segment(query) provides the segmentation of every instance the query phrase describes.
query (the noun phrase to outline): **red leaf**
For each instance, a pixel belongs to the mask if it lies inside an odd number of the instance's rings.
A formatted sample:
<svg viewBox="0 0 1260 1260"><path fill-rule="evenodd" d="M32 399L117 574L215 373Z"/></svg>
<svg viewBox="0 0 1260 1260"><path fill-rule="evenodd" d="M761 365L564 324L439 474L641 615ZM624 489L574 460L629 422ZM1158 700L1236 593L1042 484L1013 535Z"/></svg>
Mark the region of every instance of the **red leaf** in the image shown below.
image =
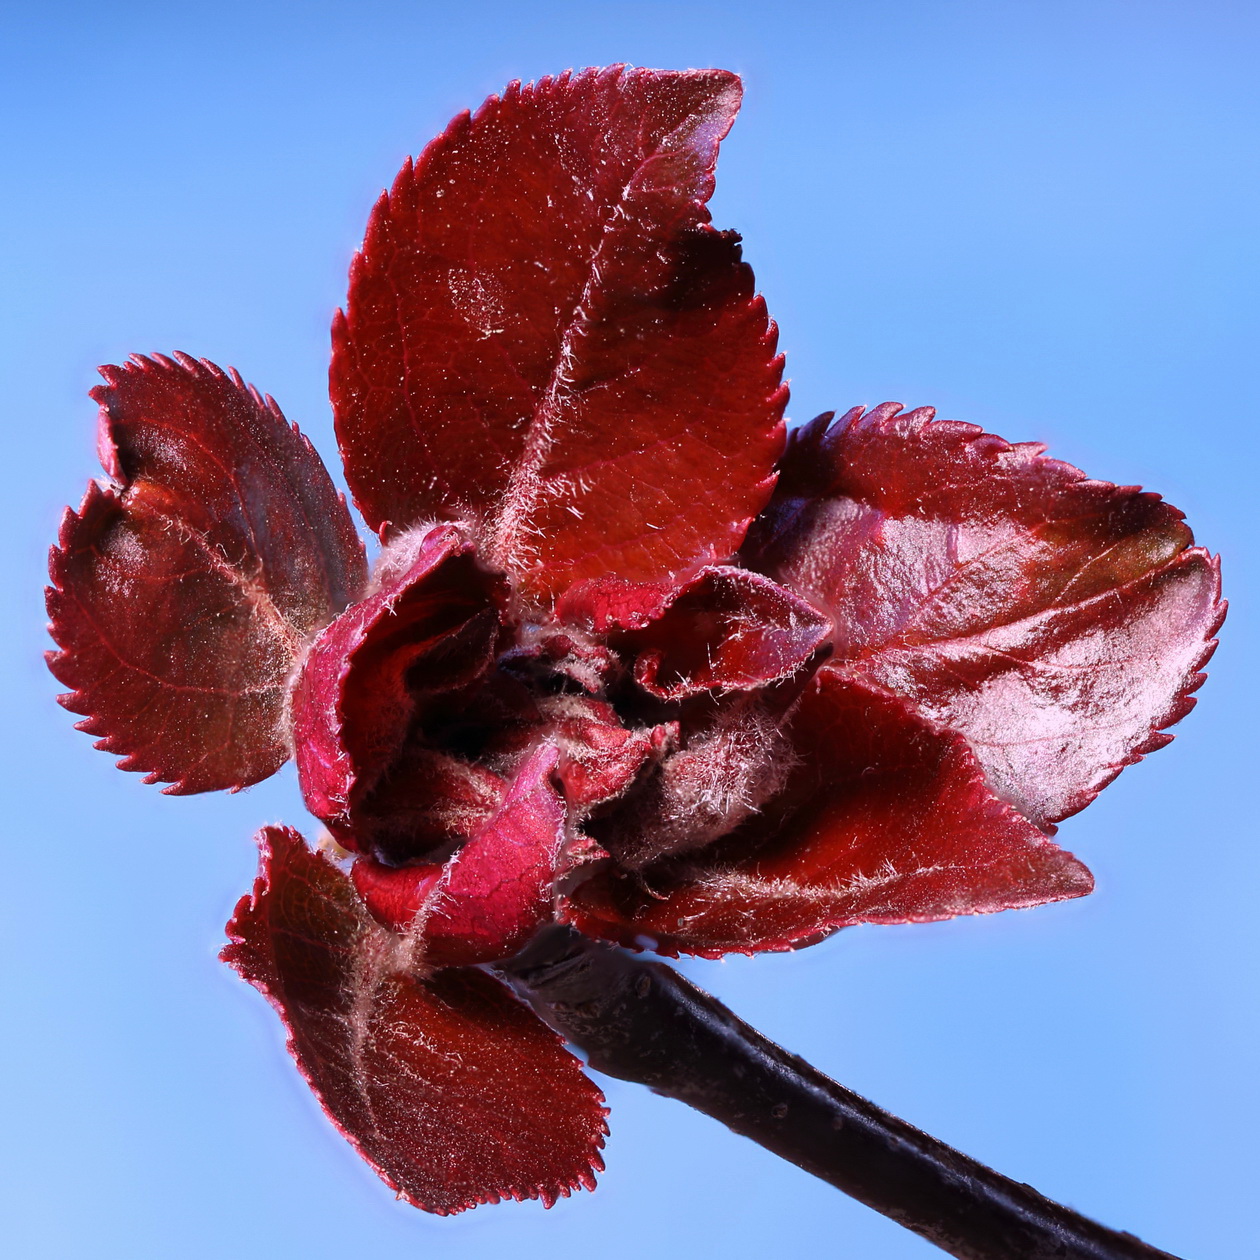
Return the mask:
<svg viewBox="0 0 1260 1260"><path fill-rule="evenodd" d="M498 667L526 684L533 683L546 690L549 681L560 677L577 684L580 689L590 695L598 694L620 670L620 663L608 647L597 638L572 627L526 625L521 631L524 641L512 646L499 657Z"/></svg>
<svg viewBox="0 0 1260 1260"><path fill-rule="evenodd" d="M659 760L677 745L680 724L674 721L634 730L622 725L613 706L604 701L564 694L549 698L542 709L548 720L545 729L562 751L558 769L568 803L579 818L600 804L622 796L649 764Z"/></svg>
<svg viewBox="0 0 1260 1260"><path fill-rule="evenodd" d="M443 1215L504 1198L540 1198L547 1206L579 1186L593 1187L606 1127L602 1095L553 1033L498 982L476 969L453 969L422 977L410 972L405 942L376 925L365 912L347 877L290 829L268 828L260 835L261 867L253 893L239 902L222 957L267 997L287 1027L290 1051L331 1119L391 1188L413 1205Z"/></svg>
<svg viewBox="0 0 1260 1260"><path fill-rule="evenodd" d="M538 747L521 767L496 813L486 820L443 868L426 865L390 869L370 859L359 858L352 869L353 881L371 913L387 927L410 932L416 938L419 955L428 966L462 966L502 960L518 952L551 915L556 868L565 839L566 804L551 782L560 755L554 745Z"/></svg>
<svg viewBox="0 0 1260 1260"><path fill-rule="evenodd" d="M378 847L401 859L465 835L497 805L502 786L496 775L425 744L423 722L436 706L478 681L491 665L505 593L501 578L478 567L469 539L455 526L443 525L401 536L382 557L370 594L327 627L312 646L293 690L292 709L298 771L308 808L352 848L369 852Z"/></svg>
<svg viewBox="0 0 1260 1260"><path fill-rule="evenodd" d="M606 634L612 631L644 628L661 615L675 593L675 586L668 583L631 582L614 575L606 575L574 584L558 600L555 607L556 619L564 624L580 626L597 634Z"/></svg>
<svg viewBox="0 0 1260 1260"><path fill-rule="evenodd" d="M910 700L933 721L966 734L999 794L1045 828L1081 808L1122 768L1172 738L1158 732L1187 713L1222 617L1217 566L1193 541L1180 512L1150 493L1087 479L1076 468L1044 457L1040 444L1014 445L958 422L933 422L931 408L900 414L897 404L885 404L863 416L857 408L828 431L822 418L794 437L772 505L750 534L746 561L827 608L836 620L836 654L828 666Z"/></svg>
<svg viewBox="0 0 1260 1260"><path fill-rule="evenodd" d="M369 523L407 526L432 515L475 521L482 554L515 574L525 594L552 598L575 581L609 572L634 580L654 581L730 555L769 495L771 471L783 442L781 364L771 326L733 234L713 231L704 204L712 191L717 149L739 107L740 81L723 70L668 72L615 68L510 87L471 117L461 114L377 203L352 272L347 312L334 323L333 402L350 485Z"/></svg>
<svg viewBox="0 0 1260 1260"><path fill-rule="evenodd" d="M635 681L650 693L664 699L678 699L706 690L753 689L781 679L801 667L828 638L831 628L828 617L794 593L760 575L746 570L723 566L706 569L673 596L660 616L642 631L626 635L623 642L639 653L634 670Z"/></svg>
<svg viewBox="0 0 1260 1260"><path fill-rule="evenodd" d="M79 512L67 511L50 563L49 613L60 652L49 654L50 669L72 692L60 699L68 709L88 716L78 727L100 737L97 747L122 755L121 768L146 772L148 781L170 781L168 792L185 793L244 786L271 775L290 755L285 713L289 674L312 636L358 594L365 576L363 554L347 510L310 443L236 374L180 355L172 359L134 357L127 366L101 368L107 384L92 391L101 406L99 451L112 485L91 484Z"/></svg>
<svg viewBox="0 0 1260 1260"><path fill-rule="evenodd" d="M394 931L405 932L411 925L442 879L445 868L441 864L425 863L396 867L386 865L369 856L359 856L354 861L350 871L351 880L366 909L379 924Z"/></svg>
<svg viewBox="0 0 1260 1260"><path fill-rule="evenodd" d="M587 830L625 869L638 870L667 855L701 849L733 831L782 790L794 755L781 727L782 713L772 709L763 696L744 693L695 710L674 727L681 733L663 745L660 762L607 810L591 819Z"/></svg>
<svg viewBox="0 0 1260 1260"><path fill-rule="evenodd" d="M792 720L790 735L798 757L781 794L731 836L698 854L658 862L635 877L604 872L573 891L568 914L581 931L635 945L651 937L666 954L681 951L707 956L800 946L849 924L922 921L1021 907L1087 894L1093 887L1088 870L990 792L981 769L963 737L934 729L899 702L853 685L826 668L814 678Z"/></svg>

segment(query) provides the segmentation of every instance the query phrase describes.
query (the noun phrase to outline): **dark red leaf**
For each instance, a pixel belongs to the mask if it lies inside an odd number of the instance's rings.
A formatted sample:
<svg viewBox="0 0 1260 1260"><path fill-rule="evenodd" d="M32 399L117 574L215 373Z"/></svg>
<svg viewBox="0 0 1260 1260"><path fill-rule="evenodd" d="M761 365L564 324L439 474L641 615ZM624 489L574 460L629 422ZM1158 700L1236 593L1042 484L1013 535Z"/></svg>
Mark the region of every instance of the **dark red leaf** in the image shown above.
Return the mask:
<svg viewBox="0 0 1260 1260"><path fill-rule="evenodd" d="M444 1215L505 1198L540 1198L548 1205L580 1186L592 1187L606 1128L602 1095L552 1032L500 984L482 971L460 968L422 975L411 972L407 941L378 926L365 912L347 876L289 829L267 828L260 836L262 866L252 894L239 902L222 957L269 999L286 1026L292 1054L331 1119L392 1189L413 1205Z"/></svg>
<svg viewBox="0 0 1260 1260"><path fill-rule="evenodd" d="M980 766L962 736L934 729L897 700L857 687L825 667L811 682L790 724L791 748L781 755L791 766L782 792L726 839L697 854L663 860L635 875L602 872L573 891L568 913L580 930L634 945L649 937L665 951L706 955L796 947L849 924L924 921L1033 905L1087 894L1093 887L1088 870L990 792Z"/></svg>
<svg viewBox="0 0 1260 1260"><path fill-rule="evenodd" d="M502 960L518 952L552 913L553 888L560 852L566 838L566 804L551 782L560 757L557 748L543 744L524 762L507 791L499 809L474 832L465 845L442 867L424 865L391 869L369 858L356 861L351 875L370 912L388 927L409 932L417 942L417 956L430 966L461 966Z"/></svg>
<svg viewBox="0 0 1260 1260"><path fill-rule="evenodd" d="M758 574L742 569L723 566L706 569L671 598L663 612L644 630L624 636L624 643L638 654L633 674L641 687L660 698L677 699L706 690L751 689L775 682L801 667L827 639L832 629L828 617L796 594Z"/></svg>
<svg viewBox="0 0 1260 1260"><path fill-rule="evenodd" d="M1187 713L1223 614L1216 564L1193 541L1180 512L1152 494L1088 479L1071 466L1043 457L1040 444L1012 445L965 423L933 421L931 408L905 413L886 403L863 416L857 408L829 430L819 421L794 437L773 502L749 536L746 561L827 608L836 621L834 668L910 700L933 721L965 733L999 794L1045 828L1083 807L1121 768L1172 738L1158 732Z"/></svg>
<svg viewBox="0 0 1260 1260"><path fill-rule="evenodd" d="M733 234L713 231L706 210L718 149L739 107L740 81L722 70L671 72L615 68L510 87L471 116L461 115L398 178L373 211L362 251L353 265L347 312L335 322L332 395L348 480L369 523L403 527L434 515L474 522L483 555L515 574L524 593L545 600L579 580L611 572L632 580L654 581L730 555L769 495L771 471L783 442L781 364L771 326Z"/></svg>
<svg viewBox="0 0 1260 1260"><path fill-rule="evenodd" d="M68 511L50 561L49 611L59 652L49 654L50 669L72 691L61 703L87 718L78 727L100 737L97 747L123 755L120 766L172 784L167 792L186 793L243 786L271 775L290 755L285 713L289 674L313 635L357 596L365 578L364 557L347 510L310 443L236 374L181 355L175 359L134 357L127 366L101 368L107 384L92 391L101 406L99 448L110 485L91 484L79 512Z"/></svg>
<svg viewBox="0 0 1260 1260"><path fill-rule="evenodd" d="M441 525L400 536L382 557L370 594L327 627L311 648L293 691L292 710L298 769L308 808L348 846L364 851L439 847L459 835L466 836L497 804L503 786L492 773L425 744L423 724L435 705L476 682L491 665L505 593L502 579L479 568L469 538L453 525Z"/></svg>
<svg viewBox="0 0 1260 1260"><path fill-rule="evenodd" d="M545 691L549 681L560 677L577 684L580 689L590 695L601 692L610 679L620 673L620 665L615 656L600 639L573 627L539 626L529 625L523 628L522 641L499 656L498 667L523 681L540 683Z"/></svg>

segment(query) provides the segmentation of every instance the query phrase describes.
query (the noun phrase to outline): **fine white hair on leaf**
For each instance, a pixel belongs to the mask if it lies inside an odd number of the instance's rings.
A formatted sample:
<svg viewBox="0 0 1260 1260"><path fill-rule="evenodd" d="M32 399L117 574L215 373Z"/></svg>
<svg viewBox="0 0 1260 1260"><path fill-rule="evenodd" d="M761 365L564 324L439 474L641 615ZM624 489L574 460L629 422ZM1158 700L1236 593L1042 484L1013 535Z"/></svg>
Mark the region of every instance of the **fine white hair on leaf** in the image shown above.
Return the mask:
<svg viewBox="0 0 1260 1260"><path fill-rule="evenodd" d="M690 738L685 746L664 760L644 799L635 802L632 822L611 842L622 864L635 869L665 855L698 849L729 833L781 791L795 763L790 744L771 715L757 702L742 701L724 707L705 729Z"/></svg>

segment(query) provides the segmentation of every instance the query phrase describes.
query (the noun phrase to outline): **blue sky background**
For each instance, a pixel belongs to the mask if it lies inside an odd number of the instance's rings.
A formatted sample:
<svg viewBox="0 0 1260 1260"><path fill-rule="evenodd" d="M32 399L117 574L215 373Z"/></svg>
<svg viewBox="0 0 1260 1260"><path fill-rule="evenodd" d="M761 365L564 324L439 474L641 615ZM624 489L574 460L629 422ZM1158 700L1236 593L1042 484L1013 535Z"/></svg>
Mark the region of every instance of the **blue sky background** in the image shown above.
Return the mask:
<svg viewBox="0 0 1260 1260"><path fill-rule="evenodd" d="M766 1032L894 1112L1055 1197L1186 1257L1254 1257L1257 1105L1255 731L1257 256L1260 6L1205 0L964 0L809 3L279 3L5 3L0 4L2 147L0 362L8 524L3 564L6 815L0 1207L6 1253L31 1260L421 1256L454 1260L594 1254L604 1259L825 1255L900 1260L938 1251L684 1107L612 1081L609 1168L599 1188L544 1212L532 1203L435 1221L395 1202L329 1127L286 1058L271 1011L214 961L224 920L255 870L251 834L264 821L304 819L291 773L239 796L171 799L119 772L72 727L41 664L43 559L60 511L94 474L94 366L139 351L182 349L240 367L333 455L326 391L327 328L371 202L407 154L508 79L621 60L657 67L726 66L746 76L746 109L722 155L714 218L740 230L787 351L795 417L890 397L1050 446L1097 477L1152 486L1185 510L1203 543L1222 551L1233 611L1200 704L1173 746L1128 772L1060 835L1098 874L1099 892L1077 903L931 926L855 929L797 955L692 965L689 972Z"/></svg>

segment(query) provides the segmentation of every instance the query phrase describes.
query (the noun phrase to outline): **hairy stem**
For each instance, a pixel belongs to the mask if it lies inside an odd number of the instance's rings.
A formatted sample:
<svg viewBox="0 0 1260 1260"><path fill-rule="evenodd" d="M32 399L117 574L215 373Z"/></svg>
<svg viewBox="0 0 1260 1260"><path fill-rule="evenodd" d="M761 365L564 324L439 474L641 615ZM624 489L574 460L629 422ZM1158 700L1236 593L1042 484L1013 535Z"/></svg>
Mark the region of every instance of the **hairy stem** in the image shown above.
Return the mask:
<svg viewBox="0 0 1260 1260"><path fill-rule="evenodd" d="M588 1056L591 1067L689 1104L901 1224L961 1260L1169 1260L1170 1254L1081 1216L930 1137L841 1086L769 1040L671 968L592 941L566 929L550 929L501 969L545 1021Z"/></svg>

